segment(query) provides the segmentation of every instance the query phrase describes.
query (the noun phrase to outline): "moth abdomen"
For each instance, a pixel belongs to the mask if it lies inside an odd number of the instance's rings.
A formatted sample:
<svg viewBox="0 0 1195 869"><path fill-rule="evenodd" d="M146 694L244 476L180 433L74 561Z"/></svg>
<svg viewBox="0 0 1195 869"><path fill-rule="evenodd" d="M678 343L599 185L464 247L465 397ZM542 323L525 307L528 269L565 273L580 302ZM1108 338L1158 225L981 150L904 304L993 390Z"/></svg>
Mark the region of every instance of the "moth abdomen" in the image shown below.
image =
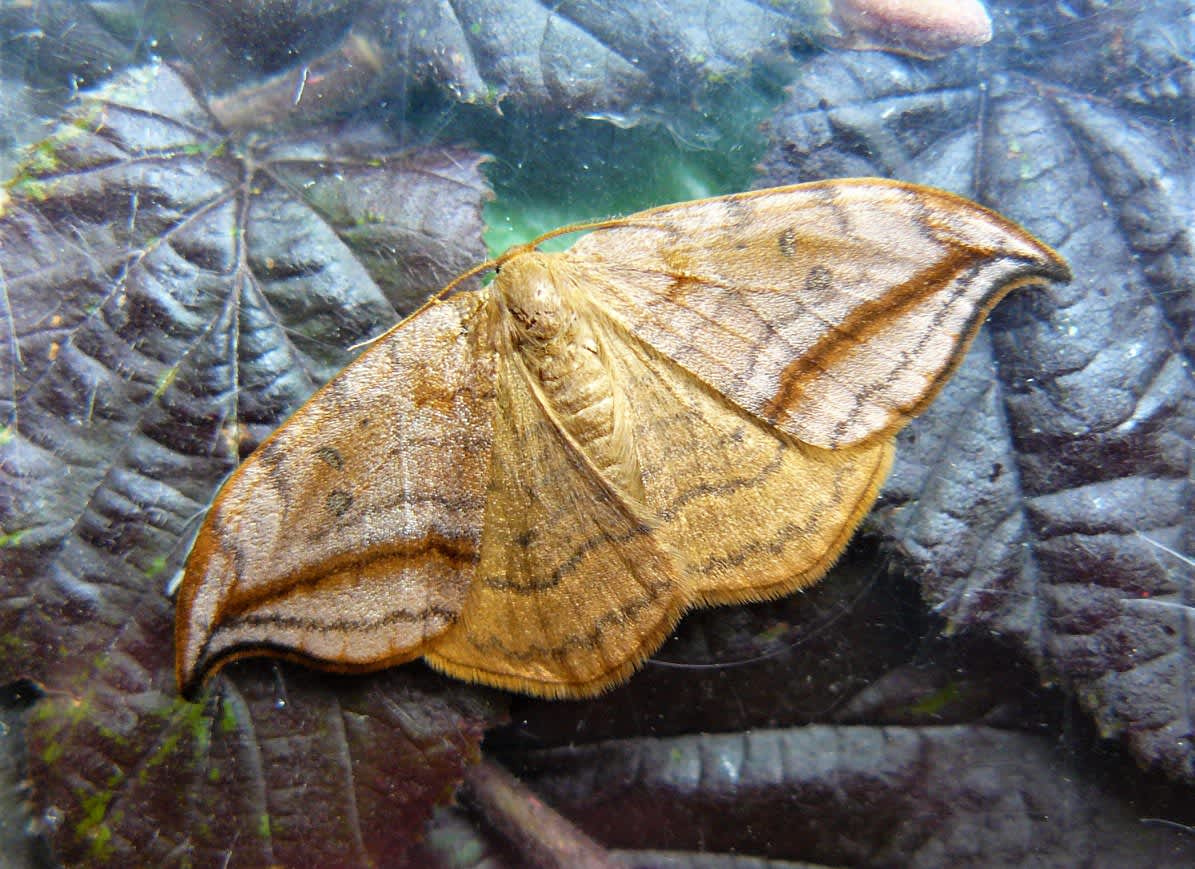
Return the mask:
<svg viewBox="0 0 1195 869"><path fill-rule="evenodd" d="M629 428L619 416L626 413L626 402L618 400L618 385L604 359L596 337L587 319L579 317L557 346L540 348L542 352L529 354L529 367L537 376L540 388L562 428L576 441L596 467L626 492L641 493L640 473L632 445L626 442L625 432L629 434Z"/></svg>

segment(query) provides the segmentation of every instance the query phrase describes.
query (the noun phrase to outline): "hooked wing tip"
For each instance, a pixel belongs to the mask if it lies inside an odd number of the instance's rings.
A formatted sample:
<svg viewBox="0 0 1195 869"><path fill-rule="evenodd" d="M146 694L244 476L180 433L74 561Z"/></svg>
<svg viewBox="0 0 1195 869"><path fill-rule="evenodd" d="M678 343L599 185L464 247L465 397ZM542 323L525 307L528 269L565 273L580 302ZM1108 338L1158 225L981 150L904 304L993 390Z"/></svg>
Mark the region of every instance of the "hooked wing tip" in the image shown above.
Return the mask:
<svg viewBox="0 0 1195 869"><path fill-rule="evenodd" d="M230 555L219 543L220 535L213 530L218 525L217 514L210 512L196 539L184 569L175 602L175 619L174 632L176 685L183 698L193 699L210 676L232 658L230 643L220 635L220 626L225 605L236 584L236 571Z"/></svg>
<svg viewBox="0 0 1195 869"><path fill-rule="evenodd" d="M1032 266L1017 284L1021 285L1050 282L1061 284L1068 284L1073 278L1073 273L1069 264L1061 255L1050 246L1033 236L1026 233L1026 237L1031 241L1036 255L1031 260Z"/></svg>
<svg viewBox="0 0 1195 869"><path fill-rule="evenodd" d="M1063 284L1068 283L1073 279L1073 273L1069 264L1057 252L1043 244L1049 255L1044 273L1045 277L1054 282Z"/></svg>
<svg viewBox="0 0 1195 869"><path fill-rule="evenodd" d="M181 609L177 617L175 635L175 675L178 692L185 699L194 701L210 669L201 659L201 651L192 638L191 626L186 623Z"/></svg>

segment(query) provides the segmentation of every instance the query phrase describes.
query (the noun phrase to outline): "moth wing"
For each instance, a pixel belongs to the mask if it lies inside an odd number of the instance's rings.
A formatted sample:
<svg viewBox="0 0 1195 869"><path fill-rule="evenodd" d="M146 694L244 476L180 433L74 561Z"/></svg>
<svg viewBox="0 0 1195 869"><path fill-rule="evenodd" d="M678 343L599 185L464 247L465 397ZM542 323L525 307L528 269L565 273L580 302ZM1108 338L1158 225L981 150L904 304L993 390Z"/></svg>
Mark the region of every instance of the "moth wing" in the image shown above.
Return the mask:
<svg viewBox="0 0 1195 869"><path fill-rule="evenodd" d="M657 537L653 522L642 509L605 479L547 410L515 350L499 352L491 474L478 574L457 622L434 643L425 657L431 665L456 677L543 696L588 697L626 678L663 640L687 607L677 559Z"/></svg>
<svg viewBox="0 0 1195 869"><path fill-rule="evenodd" d="M180 688L189 692L212 667L244 654L271 652L337 670L372 670L417 657L428 640L445 630L457 617L473 576L480 548L491 442L494 374L485 302L479 293L464 293L422 310L381 338L319 391L242 464L223 486L197 536L179 591L175 629L176 673Z"/></svg>
<svg viewBox="0 0 1195 869"><path fill-rule="evenodd" d="M894 433L926 406L959 361L987 313L1008 291L1023 284L1070 277L1066 265L1054 252L999 215L950 193L876 178L811 183L663 207L631 216L583 237L565 254L574 267L590 275L593 300L634 334L751 413L811 445L835 448Z"/></svg>
<svg viewBox="0 0 1195 869"><path fill-rule="evenodd" d="M612 367L632 401L630 407L637 457L642 471L646 503L658 518L657 538L685 555L685 579L690 598L705 604L726 604L779 597L819 580L837 558L874 501L891 465L894 439L881 438L835 450L806 445L749 414L686 370L612 323L606 329Z"/></svg>

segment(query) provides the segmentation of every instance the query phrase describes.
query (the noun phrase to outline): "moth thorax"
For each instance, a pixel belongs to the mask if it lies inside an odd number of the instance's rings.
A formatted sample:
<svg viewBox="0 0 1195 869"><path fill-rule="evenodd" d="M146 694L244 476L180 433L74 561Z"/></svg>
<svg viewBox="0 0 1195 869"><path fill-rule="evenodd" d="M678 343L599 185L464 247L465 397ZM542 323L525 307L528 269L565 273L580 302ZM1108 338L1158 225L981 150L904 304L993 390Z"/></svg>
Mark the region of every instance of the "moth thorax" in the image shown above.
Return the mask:
<svg viewBox="0 0 1195 869"><path fill-rule="evenodd" d="M502 265L494 283L503 307L508 315L512 343L519 348L567 340L567 332L577 314L566 303L544 255L530 251Z"/></svg>
<svg viewBox="0 0 1195 869"><path fill-rule="evenodd" d="M632 440L627 406L620 393L584 297L571 286L566 268L552 266L545 255L535 253L522 255L504 266L495 282L508 316L510 338L559 424L578 444L597 468L621 489L636 497L642 497L642 480Z"/></svg>

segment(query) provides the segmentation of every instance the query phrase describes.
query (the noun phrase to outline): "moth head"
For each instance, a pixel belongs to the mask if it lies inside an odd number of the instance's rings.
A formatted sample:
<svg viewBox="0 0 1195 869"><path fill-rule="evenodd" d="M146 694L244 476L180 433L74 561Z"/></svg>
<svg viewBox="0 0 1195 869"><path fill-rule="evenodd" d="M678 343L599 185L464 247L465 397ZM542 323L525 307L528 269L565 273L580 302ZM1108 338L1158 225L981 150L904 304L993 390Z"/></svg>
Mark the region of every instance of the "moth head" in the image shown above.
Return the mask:
<svg viewBox="0 0 1195 869"><path fill-rule="evenodd" d="M509 316L508 321L513 327L512 337L517 344L545 344L566 333L575 315L562 296L562 273L551 260L552 255L530 251L504 262L494 281L493 286L502 307Z"/></svg>

